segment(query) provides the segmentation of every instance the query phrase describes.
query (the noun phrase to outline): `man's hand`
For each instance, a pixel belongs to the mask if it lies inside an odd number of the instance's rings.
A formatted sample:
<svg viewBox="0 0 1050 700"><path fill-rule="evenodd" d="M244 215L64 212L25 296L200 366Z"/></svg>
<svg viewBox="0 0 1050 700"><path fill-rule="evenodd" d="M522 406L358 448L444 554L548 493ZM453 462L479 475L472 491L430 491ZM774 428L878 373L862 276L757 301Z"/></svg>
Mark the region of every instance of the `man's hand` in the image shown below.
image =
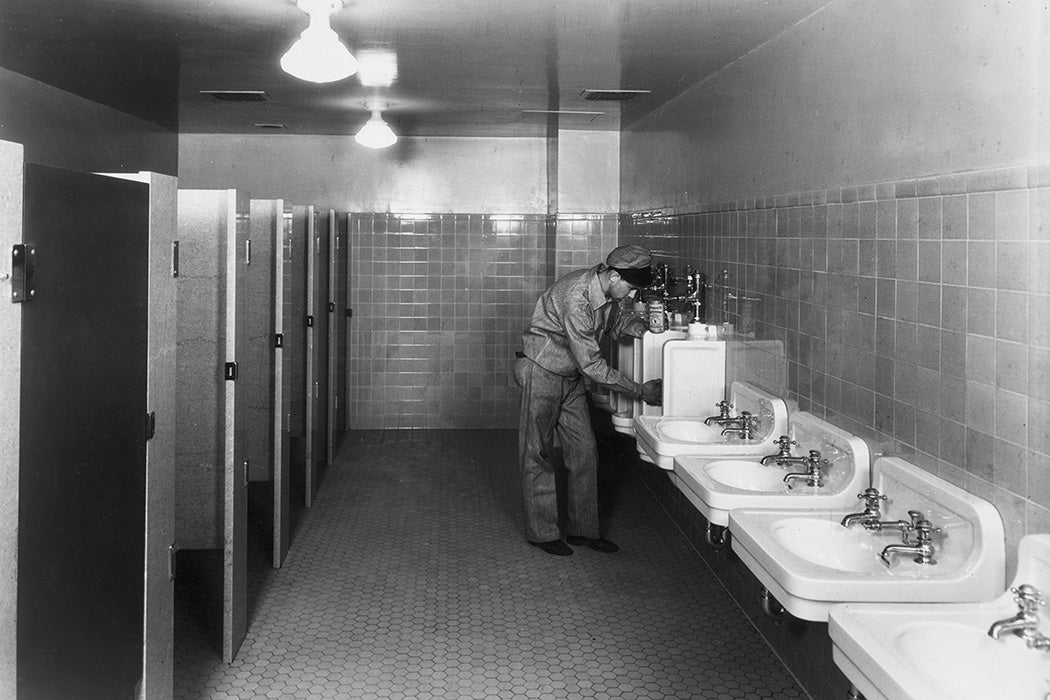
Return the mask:
<svg viewBox="0 0 1050 700"><path fill-rule="evenodd" d="M647 404L657 406L662 405L662 379L653 379L643 384L642 391L642 400Z"/></svg>
<svg viewBox="0 0 1050 700"><path fill-rule="evenodd" d="M623 334L638 338L641 338L648 327L646 320L639 316L635 316L626 321L621 330L621 334Z"/></svg>

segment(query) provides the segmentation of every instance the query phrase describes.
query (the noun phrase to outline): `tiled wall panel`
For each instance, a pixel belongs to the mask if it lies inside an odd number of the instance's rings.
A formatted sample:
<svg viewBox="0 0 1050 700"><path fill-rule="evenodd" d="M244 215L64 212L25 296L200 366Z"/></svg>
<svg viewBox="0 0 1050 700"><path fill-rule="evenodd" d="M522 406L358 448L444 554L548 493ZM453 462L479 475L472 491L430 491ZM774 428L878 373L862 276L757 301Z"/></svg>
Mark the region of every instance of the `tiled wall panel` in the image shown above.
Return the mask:
<svg viewBox="0 0 1050 700"><path fill-rule="evenodd" d="M678 266L699 265L712 283L708 298L708 321L745 323L743 303L724 294L755 298L749 309L756 338L782 342L787 356L787 396L802 408L867 439L874 453L895 453L994 503L1004 520L1008 555L1007 581L1014 576L1017 543L1024 534L1050 532L1050 219L1050 166L993 170L780 195L621 216L620 240L679 251ZM650 484L769 640L815 698L841 698L845 681L833 662L825 626L794 622L775 629L753 611L756 581L730 552L709 556L702 543L703 518L677 494L666 475L652 473ZM729 270L728 289L717 284L723 270Z"/></svg>
<svg viewBox="0 0 1050 700"><path fill-rule="evenodd" d="M545 215L419 214L410 215L357 213L350 215L351 298L350 401L351 424L355 428L501 428L517 426L518 394L511 371L515 350L520 349L520 336L549 277ZM616 242L616 216L579 215L556 217L556 274L597 263Z"/></svg>

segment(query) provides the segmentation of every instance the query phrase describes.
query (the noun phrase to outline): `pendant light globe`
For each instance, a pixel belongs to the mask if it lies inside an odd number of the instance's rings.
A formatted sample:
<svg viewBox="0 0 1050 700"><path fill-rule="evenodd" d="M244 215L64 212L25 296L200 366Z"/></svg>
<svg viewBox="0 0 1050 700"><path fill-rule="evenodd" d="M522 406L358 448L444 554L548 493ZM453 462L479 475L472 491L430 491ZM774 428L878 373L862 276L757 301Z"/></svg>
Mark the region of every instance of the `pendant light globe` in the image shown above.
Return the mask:
<svg viewBox="0 0 1050 700"><path fill-rule="evenodd" d="M299 0L299 7L310 16L309 26L302 32L300 37L282 57L280 63L284 71L300 79L316 83L327 83L343 79L352 75L357 71L358 65L357 61L330 26L330 16L341 7L341 0Z"/></svg>
<svg viewBox="0 0 1050 700"><path fill-rule="evenodd" d="M365 124L355 135L355 141L359 144L368 148L379 149L386 148L396 143L398 139L392 128L383 120L380 109L373 109L371 118Z"/></svg>

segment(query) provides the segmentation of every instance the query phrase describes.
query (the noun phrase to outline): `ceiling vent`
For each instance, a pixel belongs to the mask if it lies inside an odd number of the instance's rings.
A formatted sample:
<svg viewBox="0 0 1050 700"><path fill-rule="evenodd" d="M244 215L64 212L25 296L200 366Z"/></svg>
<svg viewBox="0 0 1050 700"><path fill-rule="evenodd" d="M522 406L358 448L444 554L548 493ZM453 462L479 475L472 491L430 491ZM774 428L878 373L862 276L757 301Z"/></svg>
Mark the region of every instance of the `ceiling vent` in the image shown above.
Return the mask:
<svg viewBox="0 0 1050 700"><path fill-rule="evenodd" d="M265 91L233 91L201 90L200 94L221 102L263 102L272 101L272 99Z"/></svg>
<svg viewBox="0 0 1050 700"><path fill-rule="evenodd" d="M586 89L581 92L582 97L586 100L591 101L602 101L625 102L631 100L640 95L648 94L652 91L646 90L606 90Z"/></svg>

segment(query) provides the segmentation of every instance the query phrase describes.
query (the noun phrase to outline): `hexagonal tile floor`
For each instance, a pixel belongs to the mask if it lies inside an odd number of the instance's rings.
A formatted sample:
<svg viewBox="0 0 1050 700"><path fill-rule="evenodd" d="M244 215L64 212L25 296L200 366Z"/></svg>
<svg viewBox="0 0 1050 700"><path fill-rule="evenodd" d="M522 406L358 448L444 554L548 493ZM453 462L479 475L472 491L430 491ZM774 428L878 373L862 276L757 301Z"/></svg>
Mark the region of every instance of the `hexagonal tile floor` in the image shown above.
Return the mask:
<svg viewBox="0 0 1050 700"><path fill-rule="evenodd" d="M260 569L252 581L253 608L246 638L233 665L226 666L184 604L176 622L176 698L521 698L692 698L716 700L808 698L642 484L628 473L601 473L604 534L622 547L612 556L577 547L572 557L553 557L525 544L522 532L516 459L516 430L471 431L365 431L349 433L313 507L304 514L283 569Z"/></svg>

